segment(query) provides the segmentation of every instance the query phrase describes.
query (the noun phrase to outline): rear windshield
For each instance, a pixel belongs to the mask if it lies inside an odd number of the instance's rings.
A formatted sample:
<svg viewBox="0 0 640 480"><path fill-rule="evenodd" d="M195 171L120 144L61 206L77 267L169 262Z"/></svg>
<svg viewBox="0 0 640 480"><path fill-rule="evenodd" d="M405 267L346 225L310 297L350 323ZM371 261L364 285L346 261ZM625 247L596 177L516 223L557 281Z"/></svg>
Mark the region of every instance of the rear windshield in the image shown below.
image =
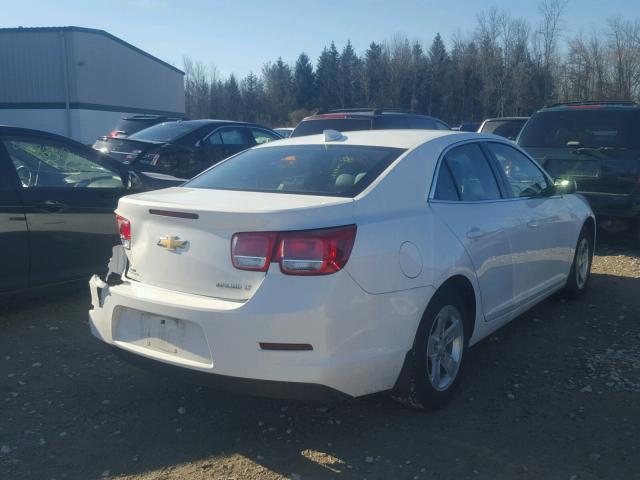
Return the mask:
<svg viewBox="0 0 640 480"><path fill-rule="evenodd" d="M526 120L491 120L493 121L488 121L483 124L482 129L480 133L490 133L504 137L512 140L516 139Z"/></svg>
<svg viewBox="0 0 640 480"><path fill-rule="evenodd" d="M197 123L173 122L164 122L142 130L128 137L134 140L165 142L172 142L177 140L187 134L192 132L201 126Z"/></svg>
<svg viewBox="0 0 640 480"><path fill-rule="evenodd" d="M333 118L331 119L322 119L301 121L291 134L292 137L320 134L325 130L336 130L340 132L362 130L371 130L371 119L355 118Z"/></svg>
<svg viewBox="0 0 640 480"><path fill-rule="evenodd" d="M215 166L187 183L186 187L263 192L301 194L329 196L353 197L362 191L405 151L404 149L381 147L334 145L294 145L251 149Z"/></svg>
<svg viewBox="0 0 640 480"><path fill-rule="evenodd" d="M113 130L116 131L123 132L128 135L130 135L157 123L157 120L151 119L137 120L125 119L121 119Z"/></svg>
<svg viewBox="0 0 640 480"><path fill-rule="evenodd" d="M575 146L596 148L603 147L640 148L640 110L571 110L540 112L534 115L522 131L518 143L524 147L545 147L550 148L567 147L568 142L580 142Z"/></svg>

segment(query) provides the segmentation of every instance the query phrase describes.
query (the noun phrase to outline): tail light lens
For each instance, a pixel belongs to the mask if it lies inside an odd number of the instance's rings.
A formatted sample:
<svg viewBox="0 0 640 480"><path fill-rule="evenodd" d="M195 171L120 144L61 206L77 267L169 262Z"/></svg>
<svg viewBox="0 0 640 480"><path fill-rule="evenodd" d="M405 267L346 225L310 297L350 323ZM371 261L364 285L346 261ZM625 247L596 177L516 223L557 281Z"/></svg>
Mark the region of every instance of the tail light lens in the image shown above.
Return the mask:
<svg viewBox="0 0 640 480"><path fill-rule="evenodd" d="M232 260L235 267L243 270L266 271L272 261L278 262L283 273L293 275L324 275L333 273L343 268L349 259L355 239L357 229L355 225L326 229L295 232L286 232L276 233L272 232L238 233L233 236L232 243Z"/></svg>
<svg viewBox="0 0 640 480"><path fill-rule="evenodd" d="M122 245L127 249L130 249L131 243L131 225L129 220L117 214L116 215L116 219L119 233Z"/></svg>
<svg viewBox="0 0 640 480"><path fill-rule="evenodd" d="M277 237L276 233L267 232L263 233L239 233L234 235L232 239L232 246L231 251L233 267L243 270L259 271L263 272L267 270L273 254L275 244Z"/></svg>

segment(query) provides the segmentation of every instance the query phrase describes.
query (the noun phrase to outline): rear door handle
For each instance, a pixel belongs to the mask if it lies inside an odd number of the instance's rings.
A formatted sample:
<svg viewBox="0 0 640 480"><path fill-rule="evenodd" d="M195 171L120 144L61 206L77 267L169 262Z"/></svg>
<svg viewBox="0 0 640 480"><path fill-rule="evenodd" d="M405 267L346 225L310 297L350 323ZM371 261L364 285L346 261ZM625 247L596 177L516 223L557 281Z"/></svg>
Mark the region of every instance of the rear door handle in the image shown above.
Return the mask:
<svg viewBox="0 0 640 480"><path fill-rule="evenodd" d="M482 237L486 234L484 231L477 227L472 227L466 234L467 238L473 240L478 239Z"/></svg>
<svg viewBox="0 0 640 480"><path fill-rule="evenodd" d="M46 200L35 204L35 207L39 210L48 212L52 213L61 211L67 209L68 207L67 205L56 200Z"/></svg>

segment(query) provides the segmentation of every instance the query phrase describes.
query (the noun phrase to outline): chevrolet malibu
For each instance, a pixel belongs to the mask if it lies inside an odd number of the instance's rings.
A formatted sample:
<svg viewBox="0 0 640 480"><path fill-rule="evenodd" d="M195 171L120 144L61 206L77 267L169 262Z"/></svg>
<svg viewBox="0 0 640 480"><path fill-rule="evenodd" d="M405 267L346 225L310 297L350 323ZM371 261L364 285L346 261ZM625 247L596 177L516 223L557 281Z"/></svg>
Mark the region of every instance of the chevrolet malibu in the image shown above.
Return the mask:
<svg viewBox="0 0 640 480"><path fill-rule="evenodd" d="M586 201L575 193L575 183L553 179L515 144L496 136L445 131L396 130L349 132L325 131L323 135L294 138L255 147L212 167L183 186L123 197L115 213L123 246L115 247L108 278L92 277L91 332L130 361L179 373L182 377L242 392L293 398L355 397L385 391L415 408L435 408L449 401L459 383L469 347L557 291L572 296L584 292L588 283L595 239L595 219Z"/></svg>

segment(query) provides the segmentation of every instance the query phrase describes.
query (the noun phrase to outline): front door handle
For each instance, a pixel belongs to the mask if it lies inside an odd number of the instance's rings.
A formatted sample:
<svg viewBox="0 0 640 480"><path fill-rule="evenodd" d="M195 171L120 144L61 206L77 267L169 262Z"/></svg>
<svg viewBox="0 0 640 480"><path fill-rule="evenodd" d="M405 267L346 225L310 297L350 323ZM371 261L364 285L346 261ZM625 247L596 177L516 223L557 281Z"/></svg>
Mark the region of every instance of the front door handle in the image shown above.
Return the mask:
<svg viewBox="0 0 640 480"><path fill-rule="evenodd" d="M478 239L482 237L486 234L484 231L477 227L472 227L466 234L467 238L473 240Z"/></svg>
<svg viewBox="0 0 640 480"><path fill-rule="evenodd" d="M56 200L46 200L35 204L35 207L39 210L51 213L58 212L67 209L68 207L67 205Z"/></svg>
<svg viewBox="0 0 640 480"><path fill-rule="evenodd" d="M534 219L527 221L527 227L533 229L538 228L539 226L539 222L536 220L532 220Z"/></svg>

